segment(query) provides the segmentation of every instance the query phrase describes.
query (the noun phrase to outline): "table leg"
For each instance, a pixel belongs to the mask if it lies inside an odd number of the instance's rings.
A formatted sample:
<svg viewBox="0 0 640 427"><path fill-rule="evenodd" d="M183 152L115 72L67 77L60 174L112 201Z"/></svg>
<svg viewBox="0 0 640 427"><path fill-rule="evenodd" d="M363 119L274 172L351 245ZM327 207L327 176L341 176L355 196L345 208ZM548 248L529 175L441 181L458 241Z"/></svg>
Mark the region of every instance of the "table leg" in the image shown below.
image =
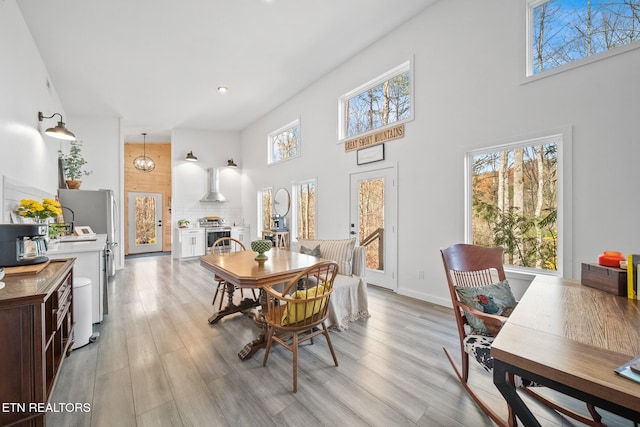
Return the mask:
<svg viewBox="0 0 640 427"><path fill-rule="evenodd" d="M493 373L493 381L496 386L516 415L525 427L539 427L541 426L524 402L518 394L515 386L509 382L507 378L508 372L508 365L494 358Z"/></svg>
<svg viewBox="0 0 640 427"><path fill-rule="evenodd" d="M228 315L244 311L255 307L259 305L259 301L253 299L247 298L243 299L238 305L234 304L233 300L235 289L235 285L226 282L226 288L228 300L226 306L222 309L215 312L212 315L208 320L209 324L214 324L224 317Z"/></svg>
<svg viewBox="0 0 640 427"><path fill-rule="evenodd" d="M242 360L250 359L256 352L266 346L267 323L264 318L264 314L267 309L267 293L262 289L260 289L259 296L259 300L262 310L253 310L253 320L260 328L260 333L258 337L245 345L243 349L238 353L238 357Z"/></svg>

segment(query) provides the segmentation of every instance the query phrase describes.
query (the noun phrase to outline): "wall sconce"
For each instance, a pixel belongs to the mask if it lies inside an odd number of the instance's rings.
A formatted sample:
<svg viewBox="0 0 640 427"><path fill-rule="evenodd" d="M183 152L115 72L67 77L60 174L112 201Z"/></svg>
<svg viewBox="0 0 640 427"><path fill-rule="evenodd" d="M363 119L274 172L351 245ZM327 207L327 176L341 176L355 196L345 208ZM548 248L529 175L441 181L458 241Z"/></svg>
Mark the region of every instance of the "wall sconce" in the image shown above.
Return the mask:
<svg viewBox="0 0 640 427"><path fill-rule="evenodd" d="M192 151L189 151L186 155L185 159L186 161L197 162L198 160L198 158L194 155L193 155Z"/></svg>
<svg viewBox="0 0 640 427"><path fill-rule="evenodd" d="M51 119L57 115L61 117L56 127L46 129L45 134L55 138L71 141L75 141L76 139L75 135L66 128L61 114L57 113L47 117L43 116L43 112L38 112L38 119L40 123L45 119Z"/></svg>
<svg viewBox="0 0 640 427"><path fill-rule="evenodd" d="M234 159L229 159L227 162L227 167L233 168L237 168L239 166L232 160Z"/></svg>

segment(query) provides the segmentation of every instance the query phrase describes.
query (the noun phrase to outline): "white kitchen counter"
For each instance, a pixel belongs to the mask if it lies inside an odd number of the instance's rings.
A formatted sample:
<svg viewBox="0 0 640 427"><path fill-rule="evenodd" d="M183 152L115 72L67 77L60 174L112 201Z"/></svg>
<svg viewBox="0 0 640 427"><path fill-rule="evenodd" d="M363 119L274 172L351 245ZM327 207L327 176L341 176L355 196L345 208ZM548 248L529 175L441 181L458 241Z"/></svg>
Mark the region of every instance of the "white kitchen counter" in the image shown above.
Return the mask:
<svg viewBox="0 0 640 427"><path fill-rule="evenodd" d="M51 244L51 243L48 244L47 255L76 253L81 252L88 252L103 251L106 245L107 234L98 234L96 240L92 241L68 241Z"/></svg>
<svg viewBox="0 0 640 427"><path fill-rule="evenodd" d="M105 302L105 282L104 251L106 244L107 234L98 234L96 241L67 241L60 243L49 244L46 256L52 259L71 258L76 258L73 270L74 277L85 277L91 280L92 294L91 313L92 323L98 323L103 321Z"/></svg>

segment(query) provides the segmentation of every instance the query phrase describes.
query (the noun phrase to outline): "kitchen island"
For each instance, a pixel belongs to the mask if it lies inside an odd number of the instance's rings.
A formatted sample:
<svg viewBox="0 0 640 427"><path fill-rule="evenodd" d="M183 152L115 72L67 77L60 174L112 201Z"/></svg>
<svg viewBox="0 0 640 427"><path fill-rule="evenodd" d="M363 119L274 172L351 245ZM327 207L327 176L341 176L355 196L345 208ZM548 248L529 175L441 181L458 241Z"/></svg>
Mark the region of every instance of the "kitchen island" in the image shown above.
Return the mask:
<svg viewBox="0 0 640 427"><path fill-rule="evenodd" d="M106 286L107 282L105 264L105 253L107 234L97 234L96 240L84 241L62 241L58 243L49 244L46 256L51 259L76 258L73 273L74 277L85 277L91 280L92 294L92 323L99 323L103 321L103 317L107 312L107 305Z"/></svg>

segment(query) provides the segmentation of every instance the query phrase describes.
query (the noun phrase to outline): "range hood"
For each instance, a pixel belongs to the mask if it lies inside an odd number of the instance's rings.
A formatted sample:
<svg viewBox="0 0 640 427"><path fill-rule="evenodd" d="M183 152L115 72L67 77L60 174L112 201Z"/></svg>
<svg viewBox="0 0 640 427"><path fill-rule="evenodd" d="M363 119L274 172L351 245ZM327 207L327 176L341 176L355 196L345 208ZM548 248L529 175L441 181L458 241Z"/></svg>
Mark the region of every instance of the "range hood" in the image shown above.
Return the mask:
<svg viewBox="0 0 640 427"><path fill-rule="evenodd" d="M209 168L207 169L208 175L208 191L206 195L199 201L203 202L225 202L227 201L226 197L219 192L219 169Z"/></svg>

